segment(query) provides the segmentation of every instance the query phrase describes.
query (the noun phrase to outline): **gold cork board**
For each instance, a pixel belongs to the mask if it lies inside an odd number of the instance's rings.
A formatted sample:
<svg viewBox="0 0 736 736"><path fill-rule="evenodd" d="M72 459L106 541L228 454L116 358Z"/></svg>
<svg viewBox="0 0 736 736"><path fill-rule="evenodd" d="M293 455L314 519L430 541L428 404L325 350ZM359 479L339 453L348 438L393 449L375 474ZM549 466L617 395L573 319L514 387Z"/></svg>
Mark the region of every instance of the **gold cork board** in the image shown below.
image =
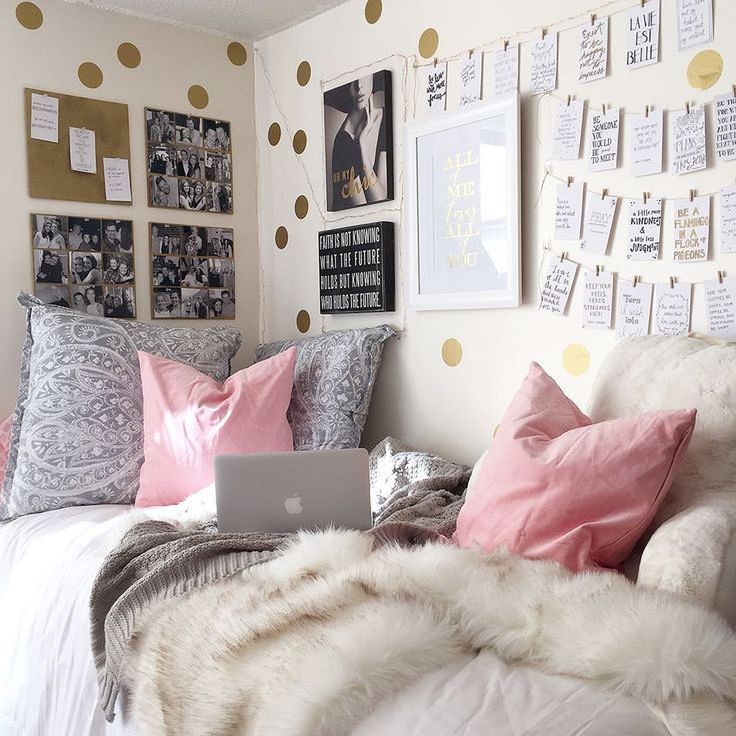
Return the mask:
<svg viewBox="0 0 736 736"><path fill-rule="evenodd" d="M84 202L103 204L108 203L105 194L103 158L118 158L130 160L130 147L128 106L124 104L55 93L47 91L25 88L25 96L29 197L36 198ZM55 143L32 139L30 135L32 93L48 95L59 99L59 142ZM84 128L95 131L96 145L97 175L72 171L70 162L69 127ZM133 202L112 202L117 205L131 205Z"/></svg>

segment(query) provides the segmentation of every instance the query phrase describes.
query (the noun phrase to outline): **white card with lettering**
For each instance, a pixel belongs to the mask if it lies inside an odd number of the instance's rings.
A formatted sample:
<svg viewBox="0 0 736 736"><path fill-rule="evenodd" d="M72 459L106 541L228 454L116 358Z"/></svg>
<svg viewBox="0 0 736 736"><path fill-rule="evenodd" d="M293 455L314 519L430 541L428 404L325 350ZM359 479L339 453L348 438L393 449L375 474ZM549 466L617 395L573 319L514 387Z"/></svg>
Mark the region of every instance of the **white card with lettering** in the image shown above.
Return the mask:
<svg viewBox="0 0 736 736"><path fill-rule="evenodd" d="M719 160L730 161L736 159L736 97L732 94L723 95L715 97L713 101L716 113L716 148Z"/></svg>
<svg viewBox="0 0 736 736"><path fill-rule="evenodd" d="M736 187L732 186L722 188L719 193L719 233L720 253L736 253Z"/></svg>
<svg viewBox="0 0 736 736"><path fill-rule="evenodd" d="M459 62L459 104L461 107L478 102L481 98L482 70L482 65L483 57L482 53L470 53L468 58Z"/></svg>
<svg viewBox="0 0 736 736"><path fill-rule="evenodd" d="M632 282L618 278L616 326L616 334L617 338L638 337L648 334L653 286L649 284L638 282L635 286Z"/></svg>
<svg viewBox="0 0 736 736"><path fill-rule="evenodd" d="M713 0L677 0L678 30L678 43L680 51L692 47L710 43L713 39Z"/></svg>
<svg viewBox="0 0 736 736"><path fill-rule="evenodd" d="M518 89L519 63L519 49L518 45L510 45L505 49L497 50L494 56L494 90L496 95L502 95Z"/></svg>
<svg viewBox="0 0 736 736"><path fill-rule="evenodd" d="M636 261L643 261L656 260L659 255L661 237L662 205L661 199L647 199L647 201L637 200L630 201L629 206L628 249L627 258Z"/></svg>
<svg viewBox="0 0 736 736"><path fill-rule="evenodd" d="M114 158L103 158L103 164L106 200L109 201L115 201L128 202L132 201L129 167L129 161L126 159Z"/></svg>
<svg viewBox="0 0 736 736"><path fill-rule="evenodd" d="M593 20L593 23L580 25L579 38L579 83L585 83L604 78L607 72L608 42L608 17Z"/></svg>
<svg viewBox="0 0 736 736"><path fill-rule="evenodd" d="M97 170L96 155L95 132L90 130L69 126L70 150L70 164L73 171L84 173L96 174Z"/></svg>
<svg viewBox="0 0 736 736"><path fill-rule="evenodd" d="M600 197L589 193L583 228L583 239L581 243L581 250L598 255L602 255L606 253L609 241L618 198L614 196Z"/></svg>
<svg viewBox="0 0 736 736"><path fill-rule="evenodd" d="M580 240L583 203L584 185L581 181L580 183L561 183L557 186L556 195L555 221L554 240Z"/></svg>
<svg viewBox="0 0 736 736"><path fill-rule="evenodd" d="M627 42L626 65L629 70L657 63L659 56L659 50L660 0L648 0L643 5L637 4L630 9L627 20Z"/></svg>
<svg viewBox="0 0 736 736"><path fill-rule="evenodd" d="M612 318L613 292L613 274L609 272L601 272L597 275L593 272L586 272L584 286L582 327L592 329L610 329Z"/></svg>
<svg viewBox="0 0 736 736"><path fill-rule="evenodd" d="M630 162L632 175L636 177L662 173L663 163L663 112L659 111L650 111L648 115L632 116L628 122L629 130L629 144L628 157Z"/></svg>
<svg viewBox="0 0 736 736"><path fill-rule="evenodd" d="M676 199L672 201L674 209L673 229L674 243L674 251L673 258L675 262L699 262L708 260L710 231L710 196L701 196L691 199Z"/></svg>
<svg viewBox="0 0 736 736"><path fill-rule="evenodd" d="M676 283L671 286L669 283L657 283L654 290L654 311L652 329L652 334L671 336L686 334L690 331L691 305L691 283Z"/></svg>
<svg viewBox="0 0 736 736"><path fill-rule="evenodd" d="M736 340L736 277L729 277L722 280L716 279L709 280L704 282L706 310L709 334L715 337L728 340Z"/></svg>
<svg viewBox="0 0 736 736"><path fill-rule="evenodd" d="M674 173L680 175L705 169L707 165L706 154L706 142L705 109L704 105L696 105L691 107L689 112L673 113L673 118L671 136L671 159Z"/></svg>
<svg viewBox="0 0 736 736"><path fill-rule="evenodd" d="M30 135L32 139L49 142L58 143L59 115L59 98L37 93L31 93L31 131Z"/></svg>
<svg viewBox="0 0 736 736"><path fill-rule="evenodd" d="M557 33L546 33L545 37L532 40L530 49L531 57L531 95L554 91L557 86Z"/></svg>
<svg viewBox="0 0 736 736"><path fill-rule="evenodd" d="M425 74L424 99L425 109L430 113L436 113L445 111L447 92L447 62L442 62L427 66Z"/></svg>
<svg viewBox="0 0 736 736"><path fill-rule="evenodd" d="M559 314L564 314L575 278L578 266L575 262L552 255L549 257L540 299L539 310Z"/></svg>
<svg viewBox="0 0 736 736"><path fill-rule="evenodd" d="M590 171L600 171L611 170L617 167L620 121L620 112L618 108L611 108L605 112L597 111L590 113L590 131L588 165Z"/></svg>
<svg viewBox="0 0 736 736"><path fill-rule="evenodd" d="M573 100L569 102L559 102L555 111L552 146L552 160L558 161L567 160L575 160L579 158L583 115L584 102L579 100Z"/></svg>

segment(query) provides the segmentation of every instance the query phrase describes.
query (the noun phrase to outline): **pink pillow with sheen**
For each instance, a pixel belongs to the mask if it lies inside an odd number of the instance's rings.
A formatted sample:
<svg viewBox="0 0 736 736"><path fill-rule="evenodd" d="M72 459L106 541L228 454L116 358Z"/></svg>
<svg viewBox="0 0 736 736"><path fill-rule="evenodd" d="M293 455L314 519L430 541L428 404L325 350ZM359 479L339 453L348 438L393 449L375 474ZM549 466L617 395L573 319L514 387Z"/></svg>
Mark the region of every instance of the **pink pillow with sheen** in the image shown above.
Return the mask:
<svg viewBox="0 0 736 736"><path fill-rule="evenodd" d="M174 505L214 481L214 456L219 455L293 451L292 431L286 416L292 393L296 348L292 348L236 373L222 384L190 367L143 352L138 352L143 391L145 461L142 467L136 506Z"/></svg>
<svg viewBox="0 0 736 736"><path fill-rule="evenodd" d="M9 452L10 437L12 422L12 415L0 424L0 497L2 492Z"/></svg>
<svg viewBox="0 0 736 736"><path fill-rule="evenodd" d="M459 514L454 540L462 547L481 547L486 553L503 545L516 554L530 558L555 560L573 571L599 567L613 568L624 562L652 520L666 494L689 443L695 423L696 410L657 411L593 424L537 363L532 363L525 381L506 412L494 440L482 464L474 489Z"/></svg>

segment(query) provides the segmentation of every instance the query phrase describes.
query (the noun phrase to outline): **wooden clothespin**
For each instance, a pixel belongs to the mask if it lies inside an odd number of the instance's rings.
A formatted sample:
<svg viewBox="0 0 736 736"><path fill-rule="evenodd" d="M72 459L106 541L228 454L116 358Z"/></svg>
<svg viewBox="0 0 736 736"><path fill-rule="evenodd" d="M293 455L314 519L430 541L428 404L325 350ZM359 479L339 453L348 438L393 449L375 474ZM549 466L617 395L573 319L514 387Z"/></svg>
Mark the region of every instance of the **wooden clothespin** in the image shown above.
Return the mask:
<svg viewBox="0 0 736 736"><path fill-rule="evenodd" d="M564 261L567 257L567 252L563 251L560 255L560 263L563 263Z"/></svg>
<svg viewBox="0 0 736 736"><path fill-rule="evenodd" d="M673 289L674 287L675 281L675 277L671 276L669 278L669 283L670 289Z"/></svg>
<svg viewBox="0 0 736 736"><path fill-rule="evenodd" d="M600 265L596 265L596 277L600 277L601 267Z"/></svg>
<svg viewBox="0 0 736 736"><path fill-rule="evenodd" d="M690 102L686 102L685 104L686 114L690 115L691 110L690 106Z"/></svg>
<svg viewBox="0 0 736 736"><path fill-rule="evenodd" d="M602 105L602 115L605 116L606 112L606 105L604 102Z"/></svg>
<svg viewBox="0 0 736 736"><path fill-rule="evenodd" d="M689 201L692 202L693 202L695 194L695 190L694 189L690 189L689 192Z"/></svg>
<svg viewBox="0 0 736 736"><path fill-rule="evenodd" d="M594 25L596 20L596 15L595 13L591 13L591 25Z"/></svg>
<svg viewBox="0 0 736 736"><path fill-rule="evenodd" d="M607 188L604 188L601 193L601 199L604 200L608 193L608 192Z"/></svg>
<svg viewBox="0 0 736 736"><path fill-rule="evenodd" d="M542 40L544 40L546 36L547 32L547 29L543 27L541 30L541 36Z"/></svg>
<svg viewBox="0 0 736 736"><path fill-rule="evenodd" d="M646 0L641 0L641 7L643 8L645 6Z"/></svg>
<svg viewBox="0 0 736 736"><path fill-rule="evenodd" d="M567 178L567 182L566 184L568 188L571 186L572 180L573 180L571 176L568 176Z"/></svg>
<svg viewBox="0 0 736 736"><path fill-rule="evenodd" d="M649 117L650 107L651 106L647 105L645 107L645 117L647 118Z"/></svg>
<svg viewBox="0 0 736 736"><path fill-rule="evenodd" d="M647 204L648 194L647 192L643 192L643 202L645 205Z"/></svg>
<svg viewBox="0 0 736 736"><path fill-rule="evenodd" d="M736 96L736 84L732 85L732 94L735 98Z"/></svg>
<svg viewBox="0 0 736 736"><path fill-rule="evenodd" d="M503 51L505 52L508 50L509 42L508 40L504 40L503 45Z"/></svg>
<svg viewBox="0 0 736 736"><path fill-rule="evenodd" d="M719 284L722 284L725 273L724 271L720 270L717 272Z"/></svg>
<svg viewBox="0 0 736 736"><path fill-rule="evenodd" d="M434 57L434 59L433 64L436 69L438 62L438 58L436 57Z"/></svg>
<svg viewBox="0 0 736 736"><path fill-rule="evenodd" d="M638 275L635 275L633 279L633 287L636 288L640 278Z"/></svg>
<svg viewBox="0 0 736 736"><path fill-rule="evenodd" d="M569 95L567 97L567 106L569 107L571 103L572 99L572 97L573 96Z"/></svg>
<svg viewBox="0 0 736 736"><path fill-rule="evenodd" d="M469 59L472 58L474 51L474 49L472 48L470 49L469 50Z"/></svg>

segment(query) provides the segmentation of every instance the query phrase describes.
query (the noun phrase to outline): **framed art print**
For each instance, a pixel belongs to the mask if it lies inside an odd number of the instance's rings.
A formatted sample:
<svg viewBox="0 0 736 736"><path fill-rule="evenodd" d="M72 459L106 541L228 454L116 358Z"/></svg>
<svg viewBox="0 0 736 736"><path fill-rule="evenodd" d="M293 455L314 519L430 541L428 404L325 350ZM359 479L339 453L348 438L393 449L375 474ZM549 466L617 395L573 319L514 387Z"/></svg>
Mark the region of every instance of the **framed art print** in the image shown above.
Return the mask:
<svg viewBox="0 0 736 736"><path fill-rule="evenodd" d="M497 308L519 307L520 301L520 273L519 110L518 94L513 93L453 113L419 119L408 126L405 145L407 249L410 307L422 310Z"/></svg>

